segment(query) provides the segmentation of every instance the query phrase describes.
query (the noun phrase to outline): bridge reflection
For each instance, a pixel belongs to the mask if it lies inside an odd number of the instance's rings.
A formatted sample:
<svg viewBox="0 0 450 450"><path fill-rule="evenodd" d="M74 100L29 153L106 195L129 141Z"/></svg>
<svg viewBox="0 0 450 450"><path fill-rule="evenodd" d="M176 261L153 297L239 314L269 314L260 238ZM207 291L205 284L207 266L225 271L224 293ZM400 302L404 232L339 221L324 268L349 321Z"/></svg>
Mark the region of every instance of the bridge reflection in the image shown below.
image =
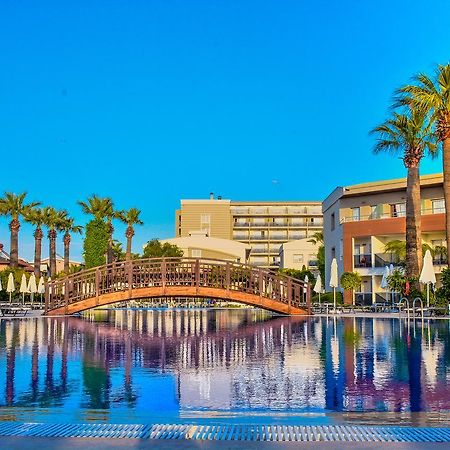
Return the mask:
<svg viewBox="0 0 450 450"><path fill-rule="evenodd" d="M150 310L146 311L98 311L87 314L85 318L70 317L26 320L4 320L0 322L0 369L4 367L3 406L13 407L7 412L14 415L14 408L70 408L94 410L105 410L106 416L114 409L161 409L174 412L199 409L229 411L239 410L378 411L398 412L431 410L440 411L450 410L449 382L450 368L450 334L445 322L413 326L397 320L272 317L260 311Z"/></svg>

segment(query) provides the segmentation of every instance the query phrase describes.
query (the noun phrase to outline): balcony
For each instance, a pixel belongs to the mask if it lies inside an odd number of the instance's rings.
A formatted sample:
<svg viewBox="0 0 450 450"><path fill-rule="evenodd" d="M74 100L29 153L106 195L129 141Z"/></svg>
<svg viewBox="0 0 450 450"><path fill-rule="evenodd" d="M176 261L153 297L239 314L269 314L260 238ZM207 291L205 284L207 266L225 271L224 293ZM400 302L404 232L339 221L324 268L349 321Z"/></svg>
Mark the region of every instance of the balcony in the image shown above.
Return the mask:
<svg viewBox="0 0 450 450"><path fill-rule="evenodd" d="M251 254L268 254L269 252L270 251L266 248L252 248L251 250Z"/></svg>
<svg viewBox="0 0 450 450"><path fill-rule="evenodd" d="M403 264L401 260L400 260L398 256L392 253L383 253L381 254L375 254L375 267L381 267L390 266L391 264L395 267L402 266Z"/></svg>
<svg viewBox="0 0 450 450"><path fill-rule="evenodd" d="M341 219L340 223L353 222L372 220L377 220L388 219L392 218L405 217L406 213L403 211L398 211L400 212L381 214L359 215L345 217ZM432 209L423 209L421 212L422 215L445 214L445 208L434 208Z"/></svg>
<svg viewBox="0 0 450 450"><path fill-rule="evenodd" d="M372 263L371 254L360 254L358 255L354 255L354 268L368 268L372 267Z"/></svg>

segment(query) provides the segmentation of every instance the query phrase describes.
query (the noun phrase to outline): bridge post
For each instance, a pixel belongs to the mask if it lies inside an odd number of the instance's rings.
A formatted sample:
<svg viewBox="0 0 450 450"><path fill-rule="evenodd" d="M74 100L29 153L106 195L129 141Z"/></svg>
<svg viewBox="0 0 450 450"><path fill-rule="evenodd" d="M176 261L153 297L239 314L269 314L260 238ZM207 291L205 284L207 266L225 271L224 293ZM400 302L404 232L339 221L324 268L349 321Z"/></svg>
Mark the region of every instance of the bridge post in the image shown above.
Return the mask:
<svg viewBox="0 0 450 450"><path fill-rule="evenodd" d="M67 278L64 283L65 283L64 288L65 286L64 294L65 310L65 314L69 313L68 312L69 296L69 282Z"/></svg>
<svg viewBox="0 0 450 450"><path fill-rule="evenodd" d="M196 292L197 294L199 293L200 281L200 262L198 258L195 262L194 283L196 288Z"/></svg>
<svg viewBox="0 0 450 450"><path fill-rule="evenodd" d="M290 278L288 278L287 283L287 295L288 307L288 311L289 315L291 313L292 299L292 279Z"/></svg>
<svg viewBox="0 0 450 450"><path fill-rule="evenodd" d="M162 288L163 294L165 294L166 288L166 275L167 271L166 262L165 258L163 258L161 264L161 270L162 284Z"/></svg>
<svg viewBox="0 0 450 450"><path fill-rule="evenodd" d="M231 283L231 271L229 262L227 262L226 265L226 285L227 295L228 299L230 297Z"/></svg>
<svg viewBox="0 0 450 450"><path fill-rule="evenodd" d="M127 263L126 270L127 274L128 292L128 298L130 299L132 298L133 278L133 260L129 260Z"/></svg>
<svg viewBox="0 0 450 450"><path fill-rule="evenodd" d="M260 304L262 304L263 300L264 287L264 283L263 272L261 268L259 268L258 271L258 278L259 290Z"/></svg>
<svg viewBox="0 0 450 450"><path fill-rule="evenodd" d="M96 305L100 304L99 303L100 289L100 270L98 269L96 269L95 276L95 285L96 301Z"/></svg>

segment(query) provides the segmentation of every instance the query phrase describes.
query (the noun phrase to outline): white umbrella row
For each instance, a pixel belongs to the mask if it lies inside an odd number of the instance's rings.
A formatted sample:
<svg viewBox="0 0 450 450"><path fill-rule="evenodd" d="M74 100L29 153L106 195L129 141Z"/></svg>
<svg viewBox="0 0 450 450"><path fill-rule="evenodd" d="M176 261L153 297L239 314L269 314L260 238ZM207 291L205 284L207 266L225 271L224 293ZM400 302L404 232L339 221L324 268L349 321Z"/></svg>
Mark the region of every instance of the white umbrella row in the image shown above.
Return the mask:
<svg viewBox="0 0 450 450"><path fill-rule="evenodd" d="M36 278L34 274L31 275L28 281L25 274L22 274L21 283L20 282L19 292L22 293L22 300L24 301L25 294L30 294L34 295L36 293L41 294L45 294L45 284L44 279L42 276L37 284L36 282ZM8 277L6 292L9 293L10 303L12 299L12 293L16 291L16 288L13 274L11 272ZM0 290L2 290L2 285L0 280Z"/></svg>

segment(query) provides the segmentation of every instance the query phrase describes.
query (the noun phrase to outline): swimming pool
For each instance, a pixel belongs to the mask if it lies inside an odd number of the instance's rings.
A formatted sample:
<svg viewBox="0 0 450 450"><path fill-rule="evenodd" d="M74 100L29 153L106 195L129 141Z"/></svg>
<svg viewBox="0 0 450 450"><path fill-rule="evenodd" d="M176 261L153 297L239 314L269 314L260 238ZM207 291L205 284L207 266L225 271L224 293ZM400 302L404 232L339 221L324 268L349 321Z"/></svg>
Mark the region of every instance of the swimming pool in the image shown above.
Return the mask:
<svg viewBox="0 0 450 450"><path fill-rule="evenodd" d="M261 310L235 309L150 310L110 310L89 312L82 317L15 319L2 319L0 323L0 419L30 422L186 423L278 423L327 424L340 423L436 425L449 426L450 394L450 328L448 320L410 321L397 319L312 317L277 317Z"/></svg>

